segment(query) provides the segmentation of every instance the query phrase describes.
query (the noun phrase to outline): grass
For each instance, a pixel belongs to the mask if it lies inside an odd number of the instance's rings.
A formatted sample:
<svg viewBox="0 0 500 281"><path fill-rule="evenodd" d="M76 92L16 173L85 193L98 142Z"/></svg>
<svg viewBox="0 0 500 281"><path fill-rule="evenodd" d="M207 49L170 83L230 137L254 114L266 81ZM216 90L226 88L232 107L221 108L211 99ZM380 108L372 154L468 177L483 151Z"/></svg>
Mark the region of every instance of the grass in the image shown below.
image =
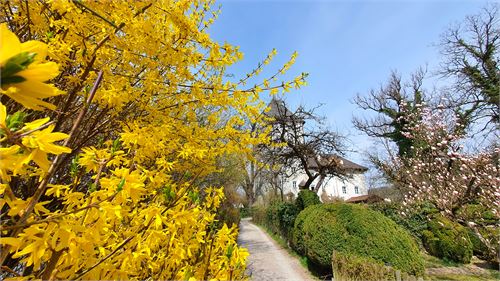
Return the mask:
<svg viewBox="0 0 500 281"><path fill-rule="evenodd" d="M463 281L487 281L500 280L500 271L498 270L478 267L474 262L480 260L473 260L473 263L464 265L459 263L440 259L423 253L426 269L428 269L426 280L440 280Z"/></svg>
<svg viewBox="0 0 500 281"><path fill-rule="evenodd" d="M458 281L482 281L499 280L497 279L480 276L468 275L460 274L456 274L450 273L452 274L446 274L442 275L440 274L429 276L430 280L439 280Z"/></svg>
<svg viewBox="0 0 500 281"><path fill-rule="evenodd" d="M452 261L444 259L440 259L436 257L423 253L425 265L426 268L431 268L450 267L458 267L462 266L462 264Z"/></svg>

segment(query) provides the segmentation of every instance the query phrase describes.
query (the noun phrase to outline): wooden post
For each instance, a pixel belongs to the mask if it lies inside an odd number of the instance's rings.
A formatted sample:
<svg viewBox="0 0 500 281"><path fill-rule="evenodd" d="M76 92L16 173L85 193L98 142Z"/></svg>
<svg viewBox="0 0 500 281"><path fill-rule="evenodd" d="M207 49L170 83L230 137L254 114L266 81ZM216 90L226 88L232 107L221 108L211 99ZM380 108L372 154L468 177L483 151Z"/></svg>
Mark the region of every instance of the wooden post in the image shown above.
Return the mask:
<svg viewBox="0 0 500 281"><path fill-rule="evenodd" d="M400 270L396 270L396 281L401 281L401 271Z"/></svg>

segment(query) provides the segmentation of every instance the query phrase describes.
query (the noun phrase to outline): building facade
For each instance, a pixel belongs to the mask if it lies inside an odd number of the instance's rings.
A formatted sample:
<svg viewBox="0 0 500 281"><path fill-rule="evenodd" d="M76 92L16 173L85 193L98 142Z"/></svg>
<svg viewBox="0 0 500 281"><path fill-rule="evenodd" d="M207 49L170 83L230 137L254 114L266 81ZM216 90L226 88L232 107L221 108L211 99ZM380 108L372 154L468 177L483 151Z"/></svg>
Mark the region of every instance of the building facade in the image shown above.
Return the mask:
<svg viewBox="0 0 500 281"><path fill-rule="evenodd" d="M345 170L345 177L341 177L330 175L326 176L322 181L319 176L311 184L310 188L317 191L318 196L321 198L325 198L325 196L332 198L340 198L344 200L350 199L350 198L368 194L368 190L365 178L365 174L367 168L339 156L338 155ZM299 170L290 176L282 176L281 181L283 189L283 193L286 195L292 194L295 198L308 178L305 173Z"/></svg>

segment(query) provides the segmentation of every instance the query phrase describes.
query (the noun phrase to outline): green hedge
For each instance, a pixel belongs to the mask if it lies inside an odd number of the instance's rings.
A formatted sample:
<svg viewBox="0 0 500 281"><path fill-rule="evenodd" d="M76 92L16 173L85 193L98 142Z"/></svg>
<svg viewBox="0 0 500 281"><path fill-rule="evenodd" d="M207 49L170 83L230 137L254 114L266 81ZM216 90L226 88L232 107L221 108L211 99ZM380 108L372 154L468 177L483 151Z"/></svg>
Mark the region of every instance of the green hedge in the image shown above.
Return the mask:
<svg viewBox="0 0 500 281"><path fill-rule="evenodd" d="M252 215L252 211L253 211L251 207L241 207L243 208L239 208L240 212L240 217L243 218L251 217Z"/></svg>
<svg viewBox="0 0 500 281"><path fill-rule="evenodd" d="M299 212L296 207L295 204L286 202L276 201L270 204L267 208L263 207L253 208L252 213L253 221L258 224L264 226L269 230L275 234L279 235L285 239L289 241L294 224L295 219Z"/></svg>
<svg viewBox="0 0 500 281"><path fill-rule="evenodd" d="M413 236L417 238L417 242L421 243L422 236L424 230L427 230L428 226L428 217L439 212L432 204L422 204L419 206L415 206L409 210L405 210L406 214L404 216L401 214L402 208L401 204L393 202L379 202L374 204L370 204L369 207L374 210L380 212L404 228Z"/></svg>
<svg viewBox="0 0 500 281"><path fill-rule="evenodd" d="M299 212L295 204L291 203L282 203L278 209L279 224L279 228L281 236L287 240L291 239L291 234L293 230L295 220Z"/></svg>
<svg viewBox="0 0 500 281"><path fill-rule="evenodd" d="M266 223L266 208L262 206L257 206L259 207L254 207L250 210L252 210L252 221L257 224L261 225L265 225Z"/></svg>
<svg viewBox="0 0 500 281"><path fill-rule="evenodd" d="M291 231L293 228L295 219L299 212L295 205L296 204L286 202L276 201L269 205L266 211L266 218L265 225L274 233L279 235L284 238L288 240L290 236Z"/></svg>
<svg viewBox="0 0 500 281"><path fill-rule="evenodd" d="M309 190L301 190L298 194L298 196L295 202L296 206L299 211L299 212L312 205L319 204L321 204L321 202L318 195L314 192Z"/></svg>
<svg viewBox="0 0 500 281"><path fill-rule="evenodd" d="M441 258L462 263L469 263L472 257L473 251L473 245L469 237L469 234L466 228L461 225L450 220L441 215L435 215L428 224L429 228L423 232L423 243L428 252L432 255Z"/></svg>
<svg viewBox="0 0 500 281"><path fill-rule="evenodd" d="M375 280L396 281L396 271L391 267L387 266L380 262L368 257L362 257L347 253L334 252L332 258L332 269L335 281L360 281ZM408 275L403 273L401 276L401 280L411 280ZM414 277L412 280L416 280Z"/></svg>
<svg viewBox="0 0 500 281"><path fill-rule="evenodd" d="M390 264L395 268L414 275L422 275L424 270L423 260L415 242L408 233L394 222L379 213L360 205L341 203L331 203L311 206L302 211L297 217L292 235L292 247L299 253L308 257L310 261L323 268L330 268L332 255L334 250L340 253L348 253L362 257L371 258L379 262Z"/></svg>

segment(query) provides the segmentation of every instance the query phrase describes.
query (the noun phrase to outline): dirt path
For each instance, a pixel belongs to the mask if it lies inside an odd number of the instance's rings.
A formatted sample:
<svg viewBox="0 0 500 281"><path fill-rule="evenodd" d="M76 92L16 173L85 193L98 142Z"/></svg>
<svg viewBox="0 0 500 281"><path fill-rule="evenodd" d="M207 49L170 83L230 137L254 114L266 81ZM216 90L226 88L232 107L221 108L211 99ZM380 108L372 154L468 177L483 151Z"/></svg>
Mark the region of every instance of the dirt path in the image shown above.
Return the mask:
<svg viewBox="0 0 500 281"><path fill-rule="evenodd" d="M239 245L245 247L249 250L250 254L247 264L247 271L253 280L314 280L314 278L302 267L297 259L291 256L283 249L278 245L265 233L261 229L255 225L248 219L241 219L240 228L240 232L238 240Z"/></svg>

